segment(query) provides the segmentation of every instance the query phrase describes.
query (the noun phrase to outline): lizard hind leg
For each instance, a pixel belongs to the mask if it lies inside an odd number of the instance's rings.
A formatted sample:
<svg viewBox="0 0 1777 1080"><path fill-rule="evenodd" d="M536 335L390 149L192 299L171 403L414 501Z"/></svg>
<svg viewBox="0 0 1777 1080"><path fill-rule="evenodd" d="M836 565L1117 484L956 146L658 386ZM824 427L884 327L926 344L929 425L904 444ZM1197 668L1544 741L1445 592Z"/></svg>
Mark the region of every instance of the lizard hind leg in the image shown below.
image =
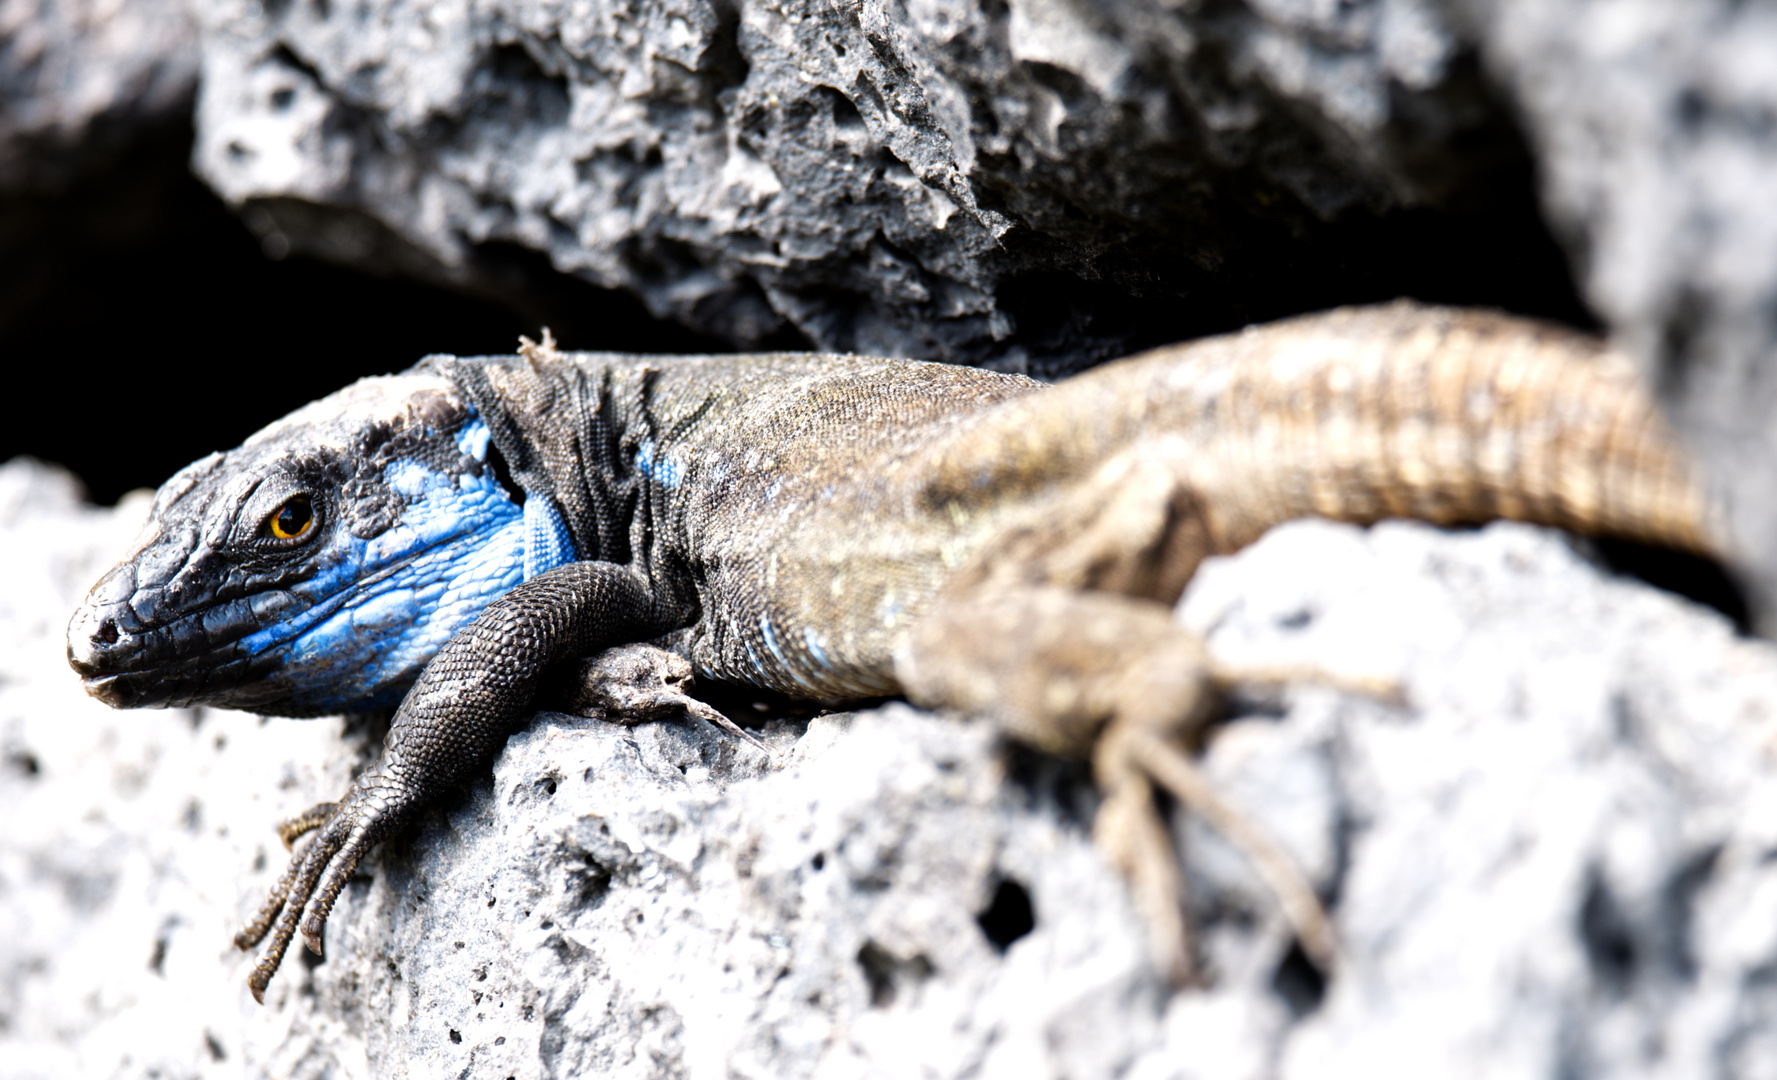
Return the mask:
<svg viewBox="0 0 1777 1080"><path fill-rule="evenodd" d="M1273 839L1219 794L1193 765L1184 748L1198 740L1214 715L1223 676L1195 636L1175 624L1161 603L1049 586L980 589L945 598L915 627L896 659L896 672L910 700L927 707L952 707L983 715L1011 738L1048 752L1091 759L1103 800L1093 826L1094 842L1129 883L1134 906L1148 930L1159 964L1176 986L1195 982L1194 948L1184 909L1185 889L1175 850L1154 798L1156 783L1208 821L1253 862L1311 959L1329 969L1337 950L1333 929L1311 885Z"/></svg>

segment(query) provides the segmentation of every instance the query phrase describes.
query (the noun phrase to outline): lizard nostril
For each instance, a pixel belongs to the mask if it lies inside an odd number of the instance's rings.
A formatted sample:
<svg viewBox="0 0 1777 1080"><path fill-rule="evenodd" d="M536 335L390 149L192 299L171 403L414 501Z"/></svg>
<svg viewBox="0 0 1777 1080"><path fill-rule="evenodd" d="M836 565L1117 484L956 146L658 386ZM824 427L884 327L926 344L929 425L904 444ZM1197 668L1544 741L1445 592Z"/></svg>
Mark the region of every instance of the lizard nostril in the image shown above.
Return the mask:
<svg viewBox="0 0 1777 1080"><path fill-rule="evenodd" d="M117 643L119 636L115 621L111 619L105 619L94 634L94 639L106 645L113 645Z"/></svg>

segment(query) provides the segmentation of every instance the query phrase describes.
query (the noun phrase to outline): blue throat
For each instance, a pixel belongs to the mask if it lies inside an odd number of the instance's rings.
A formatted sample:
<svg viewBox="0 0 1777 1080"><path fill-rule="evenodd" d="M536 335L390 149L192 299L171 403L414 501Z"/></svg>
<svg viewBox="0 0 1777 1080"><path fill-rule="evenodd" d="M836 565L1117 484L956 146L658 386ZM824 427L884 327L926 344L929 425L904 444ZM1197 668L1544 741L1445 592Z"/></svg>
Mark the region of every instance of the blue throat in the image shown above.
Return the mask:
<svg viewBox="0 0 1777 1080"><path fill-rule="evenodd" d="M478 476L435 472L413 461L399 461L385 471L384 482L407 501L398 524L366 541L344 534L317 575L290 590L310 603L302 612L242 639L249 654L279 653L282 673L305 706L326 711L358 711L396 706L422 668L457 631L471 622L494 600L525 580L577 558L571 533L547 497L529 497L520 509L486 468ZM458 450L486 463L490 431L478 416L457 432Z"/></svg>

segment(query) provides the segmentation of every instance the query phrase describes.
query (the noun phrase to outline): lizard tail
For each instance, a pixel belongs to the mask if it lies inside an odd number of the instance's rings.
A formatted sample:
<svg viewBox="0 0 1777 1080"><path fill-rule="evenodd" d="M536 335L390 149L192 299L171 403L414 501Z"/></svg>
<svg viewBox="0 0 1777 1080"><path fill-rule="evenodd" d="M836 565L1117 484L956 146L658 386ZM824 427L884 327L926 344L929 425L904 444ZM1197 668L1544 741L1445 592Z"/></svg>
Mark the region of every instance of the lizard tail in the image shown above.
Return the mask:
<svg viewBox="0 0 1777 1080"><path fill-rule="evenodd" d="M1030 398L1005 403L937 452L923 496L929 502L962 504L1069 484L1120 453L1165 457L1203 507L1211 550L1234 551L1283 521L1313 515L1362 524L1399 516L1452 525L1508 518L1661 544L1718 557L1724 555L1719 512L1631 362L1595 338L1548 324L1491 313L1399 303L1312 315L1159 350L1101 367Z"/></svg>
<svg viewBox="0 0 1777 1080"><path fill-rule="evenodd" d="M1207 381L1227 380L1213 407L1225 414L1189 469L1221 548L1241 547L1275 524L1307 514L1363 523L1396 516L1454 525L1506 518L1656 543L1719 556L1721 525L1697 470L1674 436L1633 363L1594 338L1549 325L1483 312L1458 312L1400 304L1299 320L1229 339L1226 355L1182 363L1222 368ZM1187 408L1206 405L1198 392L1186 390ZM1206 379L1198 372L1187 382L1200 388Z"/></svg>

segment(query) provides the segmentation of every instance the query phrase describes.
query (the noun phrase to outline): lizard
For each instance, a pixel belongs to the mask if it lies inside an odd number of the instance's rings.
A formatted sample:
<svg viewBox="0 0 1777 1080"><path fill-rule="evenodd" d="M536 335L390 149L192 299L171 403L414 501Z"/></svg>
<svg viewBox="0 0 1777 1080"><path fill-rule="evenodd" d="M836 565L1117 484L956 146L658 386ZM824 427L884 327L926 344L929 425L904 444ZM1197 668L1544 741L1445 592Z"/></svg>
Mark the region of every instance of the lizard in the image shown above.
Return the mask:
<svg viewBox="0 0 1777 1080"><path fill-rule="evenodd" d="M1720 513L1627 359L1589 335L1507 315L1399 303L1306 316L1128 357L1051 385L1016 375L922 361L791 353L689 357L561 352L547 336L510 357L430 356L403 373L361 380L168 479L134 548L94 586L68 625L68 657L88 692L118 708L207 705L294 716L395 708L382 755L342 796L280 826L293 858L235 944L248 951L270 938L248 981L259 1001L296 934L317 954L334 901L365 854L455 784L485 766L530 713L547 673L616 645L662 640L700 676L818 700L893 696L982 716L1036 749L1088 758L1102 795L1093 837L1126 878L1164 968L1179 983L1193 975L1180 872L1156 803L1156 784L1230 833L1254 858L1318 960L1335 950L1313 894L1195 773L1189 750L1202 743L1220 691L1247 675L1222 668L1168 613L1203 558L1239 549L1279 522L1314 515L1360 523L1407 516L1449 526L1507 517L1722 556Z"/></svg>

